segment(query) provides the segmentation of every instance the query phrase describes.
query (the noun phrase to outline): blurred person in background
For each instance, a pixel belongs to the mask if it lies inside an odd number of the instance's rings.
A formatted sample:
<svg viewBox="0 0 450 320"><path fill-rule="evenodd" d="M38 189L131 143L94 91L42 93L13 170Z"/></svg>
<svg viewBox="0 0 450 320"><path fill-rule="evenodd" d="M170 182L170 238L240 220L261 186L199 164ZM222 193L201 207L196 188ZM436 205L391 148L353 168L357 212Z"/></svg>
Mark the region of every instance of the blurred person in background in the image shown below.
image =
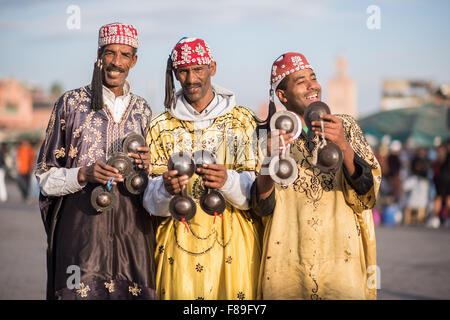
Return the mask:
<svg viewBox="0 0 450 320"><path fill-rule="evenodd" d="M430 163L427 157L427 150L424 148L419 148L416 155L411 162L411 175L405 179L403 186L403 191L409 193L407 199L404 217L404 225L409 225L412 221L413 214L414 215L416 224L422 224L424 221L429 198L430 184L428 177L430 167Z"/></svg>
<svg viewBox="0 0 450 320"><path fill-rule="evenodd" d="M400 142L394 139L390 146L390 152L387 158L387 166L386 179L388 183L392 189L392 194L394 198L394 202L398 202L401 196L402 190L400 175L401 167L401 163L399 155L402 149L402 146Z"/></svg>
<svg viewBox="0 0 450 320"><path fill-rule="evenodd" d="M27 200L29 195L30 183L30 176L34 166L35 153L33 148L31 144L28 140L22 140L19 145L17 149L17 154L16 158L17 162L17 169L18 173L17 180L19 188L21 192L22 198L23 200Z"/></svg>
<svg viewBox="0 0 450 320"><path fill-rule="evenodd" d="M6 165L5 158L6 148L6 144L2 143L0 147L0 202L6 202L7 200L7 191L5 183L5 177L7 168Z"/></svg>
<svg viewBox="0 0 450 320"><path fill-rule="evenodd" d="M448 216L448 209L450 206L450 153L445 145L442 145L437 148L437 157L436 161L432 164L433 170L433 180L436 190L436 196L434 200L434 206L433 215L429 222L429 226L434 228L438 228L441 223L445 223L445 221Z"/></svg>

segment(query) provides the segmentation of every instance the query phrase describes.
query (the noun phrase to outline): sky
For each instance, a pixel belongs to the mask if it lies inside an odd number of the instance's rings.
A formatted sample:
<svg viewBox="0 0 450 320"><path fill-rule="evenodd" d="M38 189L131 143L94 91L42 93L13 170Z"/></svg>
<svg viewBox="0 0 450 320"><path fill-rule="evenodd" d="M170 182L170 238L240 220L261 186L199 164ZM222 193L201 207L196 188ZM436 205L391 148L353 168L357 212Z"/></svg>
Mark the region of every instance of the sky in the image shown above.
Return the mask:
<svg viewBox="0 0 450 320"><path fill-rule="evenodd" d="M65 90L77 88L90 83L97 47L98 28L113 21L131 24L137 28L140 42L137 65L130 71L129 79L133 92L147 99L155 114L163 111L165 71L167 58L176 42L184 36L201 38L208 42L217 63L217 72L212 82L235 92L237 103L255 109L268 102L270 72L273 61L282 53L291 51L303 53L314 68L323 89L323 99L326 103L326 84L335 74L335 61L339 55L347 59L349 76L357 83L358 112L362 117L379 111L383 79L403 78L430 80L436 83L450 83L450 0L357 0L324 0L320 1L286 0L188 0L63 1L0 0L0 37L3 47L0 51L0 78L10 77L47 89L55 82L60 82ZM379 29L368 28L367 21L373 21L373 11L367 11L371 5L379 9ZM79 28L73 28L74 8L79 10Z"/></svg>

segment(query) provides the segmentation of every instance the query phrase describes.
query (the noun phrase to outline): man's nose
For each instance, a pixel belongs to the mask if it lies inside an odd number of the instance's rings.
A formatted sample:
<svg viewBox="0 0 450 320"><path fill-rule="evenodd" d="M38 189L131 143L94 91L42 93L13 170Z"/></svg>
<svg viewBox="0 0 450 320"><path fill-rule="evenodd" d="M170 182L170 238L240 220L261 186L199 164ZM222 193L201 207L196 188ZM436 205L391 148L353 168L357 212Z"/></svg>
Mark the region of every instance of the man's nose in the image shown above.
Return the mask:
<svg viewBox="0 0 450 320"><path fill-rule="evenodd" d="M119 55L114 55L113 60L112 58L111 63L113 66L120 67L121 65L121 59Z"/></svg>
<svg viewBox="0 0 450 320"><path fill-rule="evenodd" d="M320 88L319 84L315 81L308 80L307 83L307 88L308 90L313 89L318 89Z"/></svg>
<svg viewBox="0 0 450 320"><path fill-rule="evenodd" d="M191 83L195 83L196 79L196 76L194 72L190 71L188 71L186 77L187 82L193 84Z"/></svg>

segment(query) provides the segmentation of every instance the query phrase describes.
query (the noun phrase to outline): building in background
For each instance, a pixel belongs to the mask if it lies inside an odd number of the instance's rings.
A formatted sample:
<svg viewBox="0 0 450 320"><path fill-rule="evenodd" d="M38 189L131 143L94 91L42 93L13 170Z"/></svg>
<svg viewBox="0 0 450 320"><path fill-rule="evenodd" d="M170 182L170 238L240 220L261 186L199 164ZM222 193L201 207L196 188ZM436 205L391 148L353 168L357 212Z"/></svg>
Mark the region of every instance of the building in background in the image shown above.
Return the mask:
<svg viewBox="0 0 450 320"><path fill-rule="evenodd" d="M47 93L42 89L34 86L26 85L15 79L8 78L0 80L0 142L16 141L21 137L28 137L34 140L39 140L43 137L52 109L53 105L61 91L58 87L52 88L52 93Z"/></svg>
<svg viewBox="0 0 450 320"><path fill-rule="evenodd" d="M336 61L336 75L327 83L327 101L332 113L335 114L347 114L356 118L358 117L357 106L357 88L355 82L348 76L348 67L346 59L342 57L338 57Z"/></svg>
<svg viewBox="0 0 450 320"><path fill-rule="evenodd" d="M392 110L400 108L417 107L423 106L426 102L430 101L435 90L436 89L431 81L422 80L400 79L387 79L383 81L383 89L381 103L380 107L382 111Z"/></svg>

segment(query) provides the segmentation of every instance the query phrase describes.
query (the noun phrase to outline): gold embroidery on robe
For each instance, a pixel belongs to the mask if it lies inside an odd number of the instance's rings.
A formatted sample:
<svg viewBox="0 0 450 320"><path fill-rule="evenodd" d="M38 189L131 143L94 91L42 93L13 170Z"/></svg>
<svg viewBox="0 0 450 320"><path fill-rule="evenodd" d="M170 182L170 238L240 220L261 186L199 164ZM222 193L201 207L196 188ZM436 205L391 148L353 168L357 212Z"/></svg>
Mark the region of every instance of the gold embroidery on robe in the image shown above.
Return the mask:
<svg viewBox="0 0 450 320"><path fill-rule="evenodd" d="M193 197L197 204L197 212L193 219L187 222L189 233L184 224L169 217L164 219L157 230L155 259L157 264L156 287L157 299L205 299L209 300L226 299L255 299L261 250L260 243L261 227L259 219L246 211L232 207L228 202L222 217L217 219L205 213L197 203L205 189L198 175L194 174L188 184L188 193ZM236 106L233 110L215 119L212 125L206 129L196 130L191 122L175 119L167 111L152 120L146 144L150 145L152 176L158 176L167 171L167 161L172 153L180 151L193 152L199 150L207 150L214 153L219 163L238 172L245 171L254 171L256 166L256 147L251 143L256 125L251 111L244 107ZM236 262L232 261L232 257L236 257Z"/></svg>

